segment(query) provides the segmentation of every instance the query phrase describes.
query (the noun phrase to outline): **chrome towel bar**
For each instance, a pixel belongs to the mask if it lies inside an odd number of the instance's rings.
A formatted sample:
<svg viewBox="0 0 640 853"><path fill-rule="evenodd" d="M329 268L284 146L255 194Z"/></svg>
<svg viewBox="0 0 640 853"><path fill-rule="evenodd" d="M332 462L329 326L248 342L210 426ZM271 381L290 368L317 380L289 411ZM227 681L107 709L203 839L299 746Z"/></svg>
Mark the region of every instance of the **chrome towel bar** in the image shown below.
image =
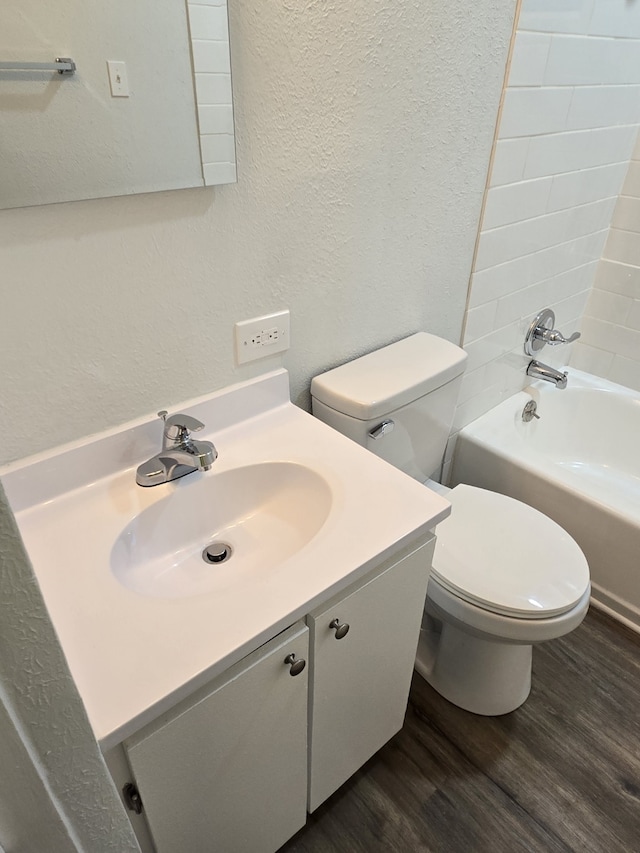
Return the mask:
<svg viewBox="0 0 640 853"><path fill-rule="evenodd" d="M35 71L57 73L67 76L75 74L76 64L72 59L59 57L50 63L42 62L24 62L20 61L0 62L0 71Z"/></svg>

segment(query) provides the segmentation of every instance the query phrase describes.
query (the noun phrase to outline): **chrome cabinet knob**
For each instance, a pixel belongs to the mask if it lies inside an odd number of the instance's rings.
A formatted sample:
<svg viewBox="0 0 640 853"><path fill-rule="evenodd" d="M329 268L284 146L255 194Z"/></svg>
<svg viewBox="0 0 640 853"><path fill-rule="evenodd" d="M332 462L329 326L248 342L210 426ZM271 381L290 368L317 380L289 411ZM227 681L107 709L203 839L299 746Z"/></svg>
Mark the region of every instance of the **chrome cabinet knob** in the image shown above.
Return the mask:
<svg viewBox="0 0 640 853"><path fill-rule="evenodd" d="M303 659L296 659L295 653L290 653L284 660L285 664L290 666L290 675L295 676L299 675L305 668L307 662Z"/></svg>
<svg viewBox="0 0 640 853"><path fill-rule="evenodd" d="M335 638L339 640L346 636L350 629L350 625L347 623L343 623L341 624L338 618L334 618L330 623L329 628L335 630Z"/></svg>

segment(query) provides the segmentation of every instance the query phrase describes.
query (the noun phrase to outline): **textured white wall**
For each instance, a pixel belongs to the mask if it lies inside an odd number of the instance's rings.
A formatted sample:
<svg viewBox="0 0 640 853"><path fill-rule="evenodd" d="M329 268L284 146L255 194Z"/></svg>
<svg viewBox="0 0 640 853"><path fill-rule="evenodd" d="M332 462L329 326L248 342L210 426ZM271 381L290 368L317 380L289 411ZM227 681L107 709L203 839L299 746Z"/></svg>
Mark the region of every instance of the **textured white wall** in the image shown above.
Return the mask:
<svg viewBox="0 0 640 853"><path fill-rule="evenodd" d="M111 778L108 774L52 626L0 484L0 727L0 844L7 852L88 853L133 853L139 849Z"/></svg>
<svg viewBox="0 0 640 853"><path fill-rule="evenodd" d="M597 267L595 279L582 323L583 338L576 344L571 360L571 365L640 391L640 136L620 195L617 202L602 258Z"/></svg>
<svg viewBox="0 0 640 853"><path fill-rule="evenodd" d="M465 320L464 346L470 356L454 424L456 431L526 385L527 358L522 350L525 332L536 313L547 305L555 310L558 327L568 335L579 327L615 206L626 173L640 121L640 0L522 0L506 87ZM566 364L571 353L567 348L546 348L540 359L553 365ZM450 460L454 444L451 440L446 457Z"/></svg>
<svg viewBox="0 0 640 853"><path fill-rule="evenodd" d="M0 262L4 285L0 330L2 369L0 373L0 463L125 421L283 364L291 370L294 401L306 405L311 375L422 328L459 342L466 291L516 0L457 0L444 4L370 2L299 4L250 0L231 4L230 17L239 183L214 190L191 190L10 211L0 213ZM286 354L237 369L233 357L233 322L285 306L292 310L292 349Z"/></svg>

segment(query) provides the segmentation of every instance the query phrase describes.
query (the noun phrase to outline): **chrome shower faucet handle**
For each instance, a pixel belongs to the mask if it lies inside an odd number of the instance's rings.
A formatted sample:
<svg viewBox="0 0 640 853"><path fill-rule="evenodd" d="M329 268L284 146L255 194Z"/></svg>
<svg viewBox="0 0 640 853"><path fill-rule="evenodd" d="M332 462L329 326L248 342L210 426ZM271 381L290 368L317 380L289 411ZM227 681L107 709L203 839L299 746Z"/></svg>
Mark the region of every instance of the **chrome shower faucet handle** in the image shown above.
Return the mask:
<svg viewBox="0 0 640 853"><path fill-rule="evenodd" d="M569 344L581 337L580 332L575 332L568 339L559 331L554 329L555 321L555 314L551 309L547 308L540 311L532 321L528 329L525 337L524 348L525 353L529 356L534 356L547 344L554 346L561 344Z"/></svg>

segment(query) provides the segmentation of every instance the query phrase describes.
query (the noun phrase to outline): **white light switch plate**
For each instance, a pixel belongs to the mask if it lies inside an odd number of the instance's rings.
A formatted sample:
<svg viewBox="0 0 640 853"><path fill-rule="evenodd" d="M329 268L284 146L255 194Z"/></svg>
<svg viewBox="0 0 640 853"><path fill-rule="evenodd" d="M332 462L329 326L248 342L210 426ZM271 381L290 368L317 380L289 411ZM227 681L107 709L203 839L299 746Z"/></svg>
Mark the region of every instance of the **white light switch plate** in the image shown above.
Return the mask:
<svg viewBox="0 0 640 853"><path fill-rule="evenodd" d="M235 323L235 337L236 357L239 365L241 364L287 350L289 346L290 328L290 316L289 309L256 318Z"/></svg>
<svg viewBox="0 0 640 853"><path fill-rule="evenodd" d="M107 61L109 79L112 97L129 97L129 88L126 64L124 61L112 61Z"/></svg>

